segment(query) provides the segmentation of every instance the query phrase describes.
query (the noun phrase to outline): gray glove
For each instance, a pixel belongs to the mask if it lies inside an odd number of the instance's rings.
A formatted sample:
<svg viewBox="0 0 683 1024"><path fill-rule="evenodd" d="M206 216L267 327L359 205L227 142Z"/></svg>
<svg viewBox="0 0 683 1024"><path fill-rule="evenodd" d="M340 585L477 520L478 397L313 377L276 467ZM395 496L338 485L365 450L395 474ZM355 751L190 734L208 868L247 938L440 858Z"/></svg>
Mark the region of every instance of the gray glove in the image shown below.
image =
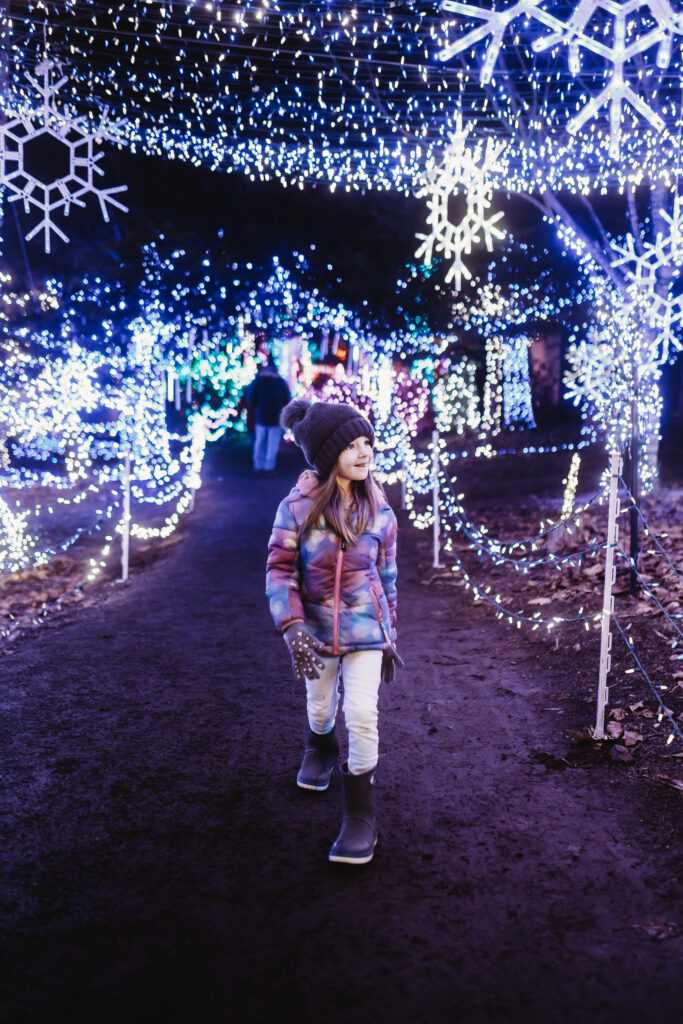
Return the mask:
<svg viewBox="0 0 683 1024"><path fill-rule="evenodd" d="M324 667L323 661L317 656L316 652L321 651L324 645L312 635L303 623L295 623L285 631L284 636L292 661L293 669L297 678L303 681L304 678L315 679L320 678L320 672Z"/></svg>
<svg viewBox="0 0 683 1024"><path fill-rule="evenodd" d="M394 682L396 667L403 668L404 663L394 646L390 646L382 650L381 681L388 683Z"/></svg>

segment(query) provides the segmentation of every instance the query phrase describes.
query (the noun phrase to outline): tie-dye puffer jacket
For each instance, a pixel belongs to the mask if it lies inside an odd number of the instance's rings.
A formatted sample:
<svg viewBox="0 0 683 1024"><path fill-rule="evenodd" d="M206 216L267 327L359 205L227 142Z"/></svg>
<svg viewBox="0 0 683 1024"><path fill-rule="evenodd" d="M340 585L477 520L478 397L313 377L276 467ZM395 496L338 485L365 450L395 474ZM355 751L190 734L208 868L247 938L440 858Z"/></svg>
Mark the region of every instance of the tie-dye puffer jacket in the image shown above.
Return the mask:
<svg viewBox="0 0 683 1024"><path fill-rule="evenodd" d="M318 482L313 472L306 471L278 508L269 544L267 566L266 591L275 625L282 632L295 621L304 621L309 629L323 644L326 655L342 655L352 651L384 648L396 640L396 517L388 504L383 503L374 523L351 545L329 529L314 528L301 535L301 529L312 503L310 493Z"/></svg>

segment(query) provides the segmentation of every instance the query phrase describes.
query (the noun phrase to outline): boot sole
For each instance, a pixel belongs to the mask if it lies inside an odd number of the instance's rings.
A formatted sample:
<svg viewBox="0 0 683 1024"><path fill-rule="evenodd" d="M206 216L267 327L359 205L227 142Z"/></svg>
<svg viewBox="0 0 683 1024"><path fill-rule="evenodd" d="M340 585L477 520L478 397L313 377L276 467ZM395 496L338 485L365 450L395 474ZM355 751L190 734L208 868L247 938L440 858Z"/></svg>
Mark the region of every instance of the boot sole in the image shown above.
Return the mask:
<svg viewBox="0 0 683 1024"><path fill-rule="evenodd" d="M369 864L375 855L374 849L373 852L369 853L367 857L344 857L337 854L332 854L327 858L334 864Z"/></svg>
<svg viewBox="0 0 683 1024"><path fill-rule="evenodd" d="M315 785L303 782L297 779L297 786L300 788L311 791L316 791L321 792L327 790L329 787L329 779L325 784L321 785Z"/></svg>
<svg viewBox="0 0 683 1024"><path fill-rule="evenodd" d="M369 854L363 857L354 857L346 855L329 853L328 858L329 862L356 865L362 865L370 862L373 858L377 842Z"/></svg>

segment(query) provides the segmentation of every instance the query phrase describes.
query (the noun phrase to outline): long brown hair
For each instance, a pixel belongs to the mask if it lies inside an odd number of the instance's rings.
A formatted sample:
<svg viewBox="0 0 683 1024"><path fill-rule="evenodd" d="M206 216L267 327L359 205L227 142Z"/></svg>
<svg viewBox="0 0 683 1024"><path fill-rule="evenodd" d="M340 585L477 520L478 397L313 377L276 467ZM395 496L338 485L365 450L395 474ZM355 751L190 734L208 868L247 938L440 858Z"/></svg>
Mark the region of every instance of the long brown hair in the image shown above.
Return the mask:
<svg viewBox="0 0 683 1024"><path fill-rule="evenodd" d="M359 536L374 522L382 503L386 500L383 489L374 479L371 470L364 481L350 481L352 499L351 504L345 511L344 502L344 493L337 481L337 462L333 468L327 478L320 481L318 486L312 493L313 503L304 523L302 532L317 526L321 516L329 528L344 539L347 543L355 544Z"/></svg>

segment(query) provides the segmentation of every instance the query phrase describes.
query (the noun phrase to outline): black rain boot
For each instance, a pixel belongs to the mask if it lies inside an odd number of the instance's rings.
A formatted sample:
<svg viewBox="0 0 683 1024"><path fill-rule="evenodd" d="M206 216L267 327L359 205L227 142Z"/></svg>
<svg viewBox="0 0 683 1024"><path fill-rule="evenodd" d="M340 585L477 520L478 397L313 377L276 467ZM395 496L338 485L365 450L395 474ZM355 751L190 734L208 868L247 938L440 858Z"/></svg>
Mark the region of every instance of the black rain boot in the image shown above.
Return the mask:
<svg viewBox="0 0 683 1024"><path fill-rule="evenodd" d="M308 790L323 791L327 789L329 785L331 774L337 762L339 751L339 744L333 728L329 733L321 734L310 731L302 764L297 777L297 786Z"/></svg>
<svg viewBox="0 0 683 1024"><path fill-rule="evenodd" d="M375 768L359 775L349 774L347 762L341 767L344 799L344 815L340 832L329 853L329 860L336 863L355 864L365 864L372 860L377 840L377 831L373 808L372 790L375 776Z"/></svg>

